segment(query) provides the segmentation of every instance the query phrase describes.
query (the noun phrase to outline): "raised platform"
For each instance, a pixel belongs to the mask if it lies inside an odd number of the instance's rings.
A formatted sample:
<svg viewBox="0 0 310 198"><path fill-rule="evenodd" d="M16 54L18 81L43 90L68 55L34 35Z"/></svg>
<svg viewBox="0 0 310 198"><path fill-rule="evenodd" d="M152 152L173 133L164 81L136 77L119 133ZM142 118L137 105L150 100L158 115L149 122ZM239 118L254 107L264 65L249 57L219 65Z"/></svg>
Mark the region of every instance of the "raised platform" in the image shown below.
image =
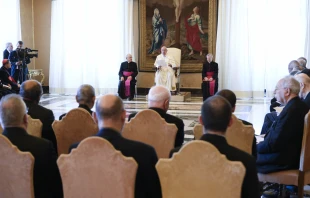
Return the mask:
<svg viewBox="0 0 310 198"><path fill-rule="evenodd" d="M190 101L191 99L191 92L181 92L176 95L171 95L171 100L169 101L177 102L181 102ZM148 95L146 95L146 100L148 100Z"/></svg>

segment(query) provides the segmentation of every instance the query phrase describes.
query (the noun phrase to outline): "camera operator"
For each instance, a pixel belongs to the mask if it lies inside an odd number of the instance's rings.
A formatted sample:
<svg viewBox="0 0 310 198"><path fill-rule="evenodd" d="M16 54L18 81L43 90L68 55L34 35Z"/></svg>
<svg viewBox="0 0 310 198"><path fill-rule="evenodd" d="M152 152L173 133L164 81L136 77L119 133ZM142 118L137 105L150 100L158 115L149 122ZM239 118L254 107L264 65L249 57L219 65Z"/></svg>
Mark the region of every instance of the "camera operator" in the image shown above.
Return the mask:
<svg viewBox="0 0 310 198"><path fill-rule="evenodd" d="M30 62L30 59L28 55L27 57L27 52L24 48L23 50L23 43L22 41L18 41L17 45L16 50L12 51L9 56L9 59L12 65L11 70L11 75L14 79L17 82L21 83L27 80L28 78L28 69L27 64L31 63Z"/></svg>

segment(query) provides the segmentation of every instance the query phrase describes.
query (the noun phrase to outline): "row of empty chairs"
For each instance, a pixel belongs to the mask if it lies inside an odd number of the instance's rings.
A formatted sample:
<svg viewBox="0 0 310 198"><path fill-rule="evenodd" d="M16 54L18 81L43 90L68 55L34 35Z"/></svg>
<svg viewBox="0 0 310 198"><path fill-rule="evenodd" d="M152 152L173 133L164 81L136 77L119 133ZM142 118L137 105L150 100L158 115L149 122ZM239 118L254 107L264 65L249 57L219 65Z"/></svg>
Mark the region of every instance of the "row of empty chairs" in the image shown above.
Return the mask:
<svg viewBox="0 0 310 198"><path fill-rule="evenodd" d="M231 162L223 155L211 144L204 141L197 140L187 144L181 149L179 153L174 154L173 159L160 159L156 165L161 184L163 197L176 197L180 198L191 197L229 197L236 198L240 197L242 184L245 173L245 169L241 162ZM70 154L62 154L57 161L63 183L64 197L107 197L122 198L124 197L133 198L136 173L138 165L132 157L125 157L118 151L105 139L98 137L88 137L79 144L78 148L73 150ZM0 155L4 156L0 162L1 171L0 188L1 196L13 198L22 196L26 198L33 198L33 189L32 178L34 159L30 153L26 152L21 152L14 146L10 142L6 137L0 135Z"/></svg>

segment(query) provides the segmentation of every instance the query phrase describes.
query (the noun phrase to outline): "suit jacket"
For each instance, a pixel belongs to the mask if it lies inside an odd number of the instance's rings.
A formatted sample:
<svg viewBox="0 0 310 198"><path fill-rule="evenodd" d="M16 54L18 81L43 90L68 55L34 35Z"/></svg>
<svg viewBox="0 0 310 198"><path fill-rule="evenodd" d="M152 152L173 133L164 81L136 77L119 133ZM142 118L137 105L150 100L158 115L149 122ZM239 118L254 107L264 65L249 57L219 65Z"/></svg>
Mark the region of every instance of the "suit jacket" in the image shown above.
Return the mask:
<svg viewBox="0 0 310 198"><path fill-rule="evenodd" d="M7 85L11 85L12 89L16 91L20 90L19 89L17 83L12 81L10 78L10 77L13 78L10 75L9 71L3 66L0 69L0 79L3 84Z"/></svg>
<svg viewBox="0 0 310 198"><path fill-rule="evenodd" d="M6 48L3 52L3 59L9 59L9 55L10 53Z"/></svg>
<svg viewBox="0 0 310 198"><path fill-rule="evenodd" d="M34 163L34 171L33 175L34 181L34 192L36 198L59 198L63 197L62 192L62 184L60 175L57 164L56 165L57 156L52 143L50 141L40 138L29 135L23 128L14 127L4 128L3 135L5 136L21 151L29 151L33 156L35 160Z"/></svg>
<svg viewBox="0 0 310 198"><path fill-rule="evenodd" d="M301 149L303 133L304 123L304 116L309 112L309 107L305 103L301 101L299 97L295 97L288 102L280 114L276 119L266 134L264 140L257 145L257 166L258 172L263 173L267 173L279 171L284 170L297 169L299 168L299 164Z"/></svg>
<svg viewBox="0 0 310 198"><path fill-rule="evenodd" d="M124 79L128 78L123 75L123 71L127 71L132 72L134 73L130 76L132 76L132 80L135 81L136 81L135 77L136 77L138 73L137 64L134 62L130 62L129 64L127 61L123 62L122 62L120 67L119 74L119 80L122 77L126 78Z"/></svg>
<svg viewBox="0 0 310 198"><path fill-rule="evenodd" d="M310 93L309 95L310 91L304 99L303 101L310 109Z"/></svg>
<svg viewBox="0 0 310 198"><path fill-rule="evenodd" d="M247 153L229 145L226 140L225 137L217 135L209 134L204 134L201 138L201 140L208 142L215 146L219 151L222 154L226 155L227 159L231 161L238 161L242 162L242 163L246 169L246 173L243 181L242 188L241 197L244 198L260 198L259 185L255 163L255 159L252 156ZM181 147L173 149L170 153L170 157L175 152L179 152L180 148Z"/></svg>
<svg viewBox="0 0 310 198"><path fill-rule="evenodd" d="M217 63L212 61L211 63L210 63L206 61L203 65L202 75L202 79L207 76L206 73L207 72L214 72L213 76L211 77L215 80L218 80L218 65Z"/></svg>
<svg viewBox="0 0 310 198"><path fill-rule="evenodd" d="M158 160L156 153L153 147L140 142L129 140L122 137L120 133L110 128L103 128L95 135L105 139L109 141L113 145L115 149L120 151L125 156L134 158L138 165L137 176L136 174L135 193L135 198L156 198L161 197L161 189L158 175L155 166ZM70 148L70 150L77 147L79 143L73 144Z"/></svg>
<svg viewBox="0 0 310 198"><path fill-rule="evenodd" d="M93 112L87 105L81 104L79 104L78 108L82 108L89 112L90 114L91 116ZM59 118L59 120L63 120L61 119L67 114L66 113L62 114Z"/></svg>
<svg viewBox="0 0 310 198"><path fill-rule="evenodd" d="M44 138L51 141L52 142L57 154L57 143L56 139L55 134L52 128L52 124L54 121L55 120L53 112L51 110L41 106L37 104L36 103L26 99L24 99L24 103L25 101L27 108L28 106L28 115L29 115L34 119L40 119L43 125L42 130L42 138Z"/></svg>
<svg viewBox="0 0 310 198"><path fill-rule="evenodd" d="M178 147L182 145L184 141L184 124L182 120L181 119L174 116L166 113L163 109L157 108L152 108L152 107L148 109L150 109L155 111L160 114L161 117L164 118L167 123L175 124L177 126L178 130L176 136L175 143L175 147ZM133 113L129 115L128 120L129 122L131 118L135 117L136 113Z"/></svg>

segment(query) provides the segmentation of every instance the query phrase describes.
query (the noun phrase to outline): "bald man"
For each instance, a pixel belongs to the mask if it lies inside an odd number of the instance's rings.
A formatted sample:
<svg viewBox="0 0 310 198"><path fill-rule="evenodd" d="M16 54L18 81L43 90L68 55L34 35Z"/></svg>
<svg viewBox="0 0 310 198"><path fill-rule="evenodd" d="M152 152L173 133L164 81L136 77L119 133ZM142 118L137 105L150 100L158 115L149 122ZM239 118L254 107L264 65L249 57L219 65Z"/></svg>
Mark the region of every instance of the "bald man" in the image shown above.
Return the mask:
<svg viewBox="0 0 310 198"><path fill-rule="evenodd" d="M161 54L157 56L155 61L154 65L157 69L156 73L155 74L155 81L156 85L160 85L164 86L170 91L176 91L176 80L174 68L175 68L179 67L177 66L173 57L167 55L168 50L167 49L164 45L161 49Z"/></svg>
<svg viewBox="0 0 310 198"><path fill-rule="evenodd" d="M93 114L95 120L98 124L100 131L95 135L106 139L113 145L115 149L120 151L125 156L129 157L133 157L138 164L138 168L136 177L135 190L135 198L156 198L161 197L161 191L159 179L156 171L155 166L158 160L157 156L153 147L150 146L143 143L126 139L121 135L122 129L124 125L126 117L126 112L124 108L122 100L118 97L113 95L105 95L100 97L97 101L95 106L96 110L96 114ZM70 150L77 147L78 143L71 146Z"/></svg>
<svg viewBox="0 0 310 198"><path fill-rule="evenodd" d="M132 56L131 54L127 54L126 57L126 61L122 63L121 64L119 72L119 78L118 93L121 98L124 99L129 98L127 99L131 100L134 98L135 92L136 79L135 79L138 73L137 65L136 63L132 61Z"/></svg>
<svg viewBox="0 0 310 198"><path fill-rule="evenodd" d="M56 138L54 132L52 128L52 124L55 120L53 112L51 110L44 107L40 105L39 104L40 99L43 92L41 84L38 81L34 80L27 80L22 83L20 87L20 94L26 104L26 105L28 109L28 115L29 115L34 119L40 119L43 125L42 132L42 138L44 138L51 141L53 144L56 151L57 153L57 143Z"/></svg>
<svg viewBox="0 0 310 198"><path fill-rule="evenodd" d="M297 75L296 74L295 78L300 84L300 89L299 96L308 106L310 109L310 93L309 95L310 89L310 78L307 74L303 73L301 73Z"/></svg>
<svg viewBox="0 0 310 198"><path fill-rule="evenodd" d="M155 86L150 89L148 96L148 105L149 109L153 110L160 114L161 117L164 118L167 123L175 124L177 126L178 130L176 136L175 143L175 147L181 146L183 144L184 140L184 125L183 121L179 118L169 114L167 112L169 108L169 104L171 96L170 92L166 87L162 86ZM136 113L134 113L129 115L128 119L130 122L131 118L135 117Z"/></svg>

